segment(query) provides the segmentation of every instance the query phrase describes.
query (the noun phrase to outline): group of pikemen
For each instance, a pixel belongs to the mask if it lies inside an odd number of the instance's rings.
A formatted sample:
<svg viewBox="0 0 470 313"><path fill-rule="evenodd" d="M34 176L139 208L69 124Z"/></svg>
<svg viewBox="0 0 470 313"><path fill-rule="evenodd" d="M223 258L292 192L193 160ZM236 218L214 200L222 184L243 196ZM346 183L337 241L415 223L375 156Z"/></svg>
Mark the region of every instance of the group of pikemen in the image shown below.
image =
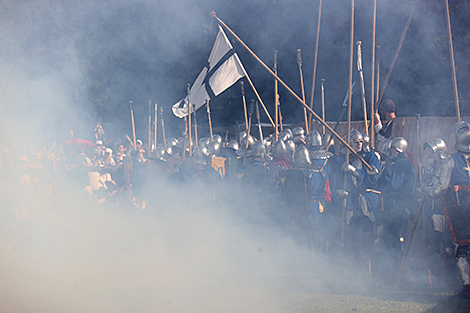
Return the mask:
<svg viewBox="0 0 470 313"><path fill-rule="evenodd" d="M422 199L433 199L432 221L436 242L443 244L450 228L455 248L455 259L463 288L457 297L470 298L470 267L468 261L469 236L465 238L465 231L470 224L467 219L470 202L470 124L460 121L455 125L456 153L450 155L444 141L439 138L428 141L422 148L429 156L428 167L419 181L413 163L413 155L407 151L408 143L404 137L390 138L386 132L393 122L394 113L391 119L375 127L381 136L376 150L369 146L369 137L352 128L348 140L356 153L348 154L345 145L335 152L334 139L328 134L321 135L315 128L307 134L302 127L286 128L279 133L276 141L274 135L258 140L243 130L232 140L225 140L219 135L200 139L192 152L183 139L169 138L149 154L139 139L128 150L120 142L112 149L105 146L98 136L95 147L66 152L58 150L43 151L43 157L49 160L55 172L61 163L64 170L71 172L85 184L85 189L93 200L102 203L123 204L123 195L132 194L133 204L142 209L158 205L158 199L150 199L149 188L155 180L179 187L243 186L246 202L237 201L237 205L243 204L270 217L279 227L326 252L345 250L350 259L357 262L371 273L377 273L390 279L396 276L408 238L408 226L417 214L417 209ZM21 154L18 167L24 176L35 165ZM461 220L450 227L445 227L449 214ZM392 109L386 106L380 111L386 115L394 112L394 104ZM227 194L239 188L217 188ZM7 166L4 161L1 168L4 173ZM4 186L7 179L4 175L1 180ZM444 198L443 204L435 199ZM223 194L226 200L232 198ZM85 172L76 169L84 168Z"/></svg>

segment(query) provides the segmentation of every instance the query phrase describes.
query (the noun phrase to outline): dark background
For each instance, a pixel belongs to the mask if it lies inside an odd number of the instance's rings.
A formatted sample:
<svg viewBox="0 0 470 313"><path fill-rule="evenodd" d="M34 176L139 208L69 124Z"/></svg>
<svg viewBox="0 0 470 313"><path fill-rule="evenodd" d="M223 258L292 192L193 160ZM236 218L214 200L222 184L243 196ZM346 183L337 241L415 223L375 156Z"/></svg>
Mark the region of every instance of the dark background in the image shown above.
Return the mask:
<svg viewBox="0 0 470 313"><path fill-rule="evenodd" d="M217 23L208 15L212 9L268 66L273 67L274 50L278 50L278 75L301 97L299 70L296 57L296 49L302 49L304 79L307 103L310 102L319 1L283 0L201 1L68 1L4 1L0 6L2 22L0 59L3 133L9 135L12 128L56 137L72 128L80 136L89 137L98 121L102 123L106 132L117 138L125 134L132 135L129 102L133 100L138 138L146 139L149 99L163 108L168 136L180 136L184 126L182 120L173 116L171 106L185 96L187 84L192 84L207 60L217 33ZM444 0L429 0L418 3L406 38L384 95L394 100L399 116L454 116L455 112ZM348 88L349 66L351 0L323 0L314 109L319 113L321 101L320 78L325 79L326 120L337 120L340 105ZM380 60L381 82L385 79L413 4L410 0L377 0L376 44L381 46ZM470 4L463 0L449 0L462 116L470 114L469 107ZM370 106L373 0L362 0L355 3L355 23L354 42L361 39L367 102ZM211 101L213 126L228 126L245 121L239 82ZM274 79L227 33L272 116ZM284 123L299 123L303 121L303 108L287 91L279 87ZM353 119L362 119L360 89L356 88L353 99ZM198 125L207 126L205 109L197 111ZM354 79L359 82L354 45ZM247 87L247 102L254 98L254 93ZM269 122L262 113L262 122Z"/></svg>

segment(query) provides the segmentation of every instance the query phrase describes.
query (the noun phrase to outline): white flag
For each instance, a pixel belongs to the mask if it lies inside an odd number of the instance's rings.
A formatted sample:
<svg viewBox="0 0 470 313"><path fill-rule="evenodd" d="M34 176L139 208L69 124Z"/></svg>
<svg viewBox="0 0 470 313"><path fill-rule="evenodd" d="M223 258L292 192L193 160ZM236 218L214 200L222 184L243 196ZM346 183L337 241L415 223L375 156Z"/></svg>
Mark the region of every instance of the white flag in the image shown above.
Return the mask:
<svg viewBox="0 0 470 313"><path fill-rule="evenodd" d="M188 115L188 101L197 110L206 103L206 101L211 99L218 95L238 81L242 77L246 76L245 70L227 37L219 24L219 29L214 46L209 57L208 64L201 72L192 86L189 93L189 100L187 96L172 107L173 113L178 117L182 118Z"/></svg>

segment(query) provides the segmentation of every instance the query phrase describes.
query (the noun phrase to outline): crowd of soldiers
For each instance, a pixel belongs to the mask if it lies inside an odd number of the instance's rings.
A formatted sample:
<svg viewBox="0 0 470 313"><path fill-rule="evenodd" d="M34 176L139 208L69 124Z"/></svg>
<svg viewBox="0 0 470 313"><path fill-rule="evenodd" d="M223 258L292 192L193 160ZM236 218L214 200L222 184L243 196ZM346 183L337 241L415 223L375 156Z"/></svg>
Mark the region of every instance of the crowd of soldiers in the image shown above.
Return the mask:
<svg viewBox="0 0 470 313"><path fill-rule="evenodd" d="M241 186L248 208L261 213L277 227L299 240L327 253L344 250L348 258L370 273L379 273L388 280L393 279L398 270L409 235L408 224L415 218L418 205L424 199L433 199L431 215L434 241L430 243L441 255L449 245L446 238L449 234L444 215L445 208L436 199L444 198L449 207L465 207L470 201L470 177L469 173L470 141L470 124L461 121L455 127L457 152L450 156L443 140L436 138L423 145L430 161L420 183L413 162L413 155L407 151L408 143L404 137L382 138L375 151L369 145L369 137L352 128L349 139L355 152L350 154L344 145L340 151L335 151L332 137L328 134L321 135L316 129L306 133L302 127L284 128L275 139L275 134L258 140L244 131L229 141L216 134L210 138L202 138L196 143L189 145L189 140L168 138L164 145L158 145L149 153L140 140L105 146L102 139L97 136L94 145L82 146L78 143L71 147L53 145L49 150L45 148L38 150L32 146L15 144L9 147L1 146L1 187L4 206L16 218L27 218L34 215L39 202L48 204L48 200L70 187L67 179L71 177L78 187L83 189L90 200L98 204L120 206L131 204L133 208L143 209L158 206L158 200L152 192L152 187L162 183L179 187L200 187L225 193L222 197L230 202L232 192L240 192ZM457 297L470 298L470 267L468 261L468 239L452 237L456 248L455 258L463 288Z"/></svg>

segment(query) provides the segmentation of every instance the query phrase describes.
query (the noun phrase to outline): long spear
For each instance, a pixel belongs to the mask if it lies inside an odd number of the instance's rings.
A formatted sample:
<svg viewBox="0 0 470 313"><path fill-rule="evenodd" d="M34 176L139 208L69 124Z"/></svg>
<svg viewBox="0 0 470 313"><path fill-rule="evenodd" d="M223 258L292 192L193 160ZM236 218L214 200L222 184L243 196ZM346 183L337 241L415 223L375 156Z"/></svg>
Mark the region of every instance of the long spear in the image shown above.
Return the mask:
<svg viewBox="0 0 470 313"><path fill-rule="evenodd" d="M371 111L370 134L370 140L371 148L375 148L375 132L374 128L375 122L375 95L374 91L375 75L375 55L376 33L376 28L377 6L377 0L374 0L373 17L372 40L372 45L371 78Z"/></svg>
<svg viewBox="0 0 470 313"><path fill-rule="evenodd" d="M242 97L244 110L245 120L245 131L248 132L248 119L247 108L245 94L244 84L243 81L240 82L241 88Z"/></svg>
<svg viewBox="0 0 470 313"><path fill-rule="evenodd" d="M322 5L322 0L320 0L319 3L318 23L317 24L317 34L316 38L315 53L314 60L313 75L312 86L310 104L310 108L313 112L314 95L315 87L316 73L317 65L318 53L319 43L320 27L321 23ZM309 118L309 125L311 124L312 120L312 115L310 115Z"/></svg>
<svg viewBox="0 0 470 313"><path fill-rule="evenodd" d="M210 134L211 141L213 141L213 132L211 120L211 115L209 103L209 100L206 100L206 105L208 117L209 126Z"/></svg>
<svg viewBox="0 0 470 313"><path fill-rule="evenodd" d="M446 1L446 18L449 40L449 50L451 61L452 74L454 97L455 103L456 115L459 121L461 120L460 113L459 98L457 86L456 72L453 47L452 35L450 19L450 16L448 0L444 0Z"/></svg>
<svg viewBox="0 0 470 313"><path fill-rule="evenodd" d="M157 147L157 124L158 107L157 103L155 103L154 114L154 149L158 148Z"/></svg>
<svg viewBox="0 0 470 313"><path fill-rule="evenodd" d="M249 113L249 119L248 124L249 122L248 131L246 137L245 151L244 156L243 164L244 166L246 162L247 152L249 144L250 135L251 129L251 122L252 114L254 110L254 101L252 98L250 105L248 115Z"/></svg>
<svg viewBox="0 0 470 313"><path fill-rule="evenodd" d="M136 146L136 137L135 122L133 108L133 101L129 101L130 105L131 118L133 133L133 142L135 148Z"/></svg>
<svg viewBox="0 0 470 313"><path fill-rule="evenodd" d="M302 95L302 99L304 102L306 101L305 96L305 91L303 75L302 66L301 49L297 49L297 61L299 69L300 74L300 78ZM308 123L307 112L306 108L303 108L304 112L305 125L305 129L308 135L309 131L309 127ZM324 120L324 115L323 118Z"/></svg>
<svg viewBox="0 0 470 313"><path fill-rule="evenodd" d="M185 161L186 149L187 143L188 127L187 118L186 116L184 117L185 125L183 136L183 161Z"/></svg>
<svg viewBox="0 0 470 313"><path fill-rule="evenodd" d="M353 62L354 36L354 4L355 6L354 0L352 0L351 11L351 15L350 48L350 55L349 78L349 85L348 110L348 128L347 132L348 146L350 142L351 124L351 116L352 84ZM343 255L344 243L344 233L346 213L346 198L343 199L342 219L341 242L341 256L340 261L342 266ZM344 189L347 190L347 172L344 175ZM345 163L349 165L349 149L346 153L346 158Z"/></svg>
<svg viewBox="0 0 470 313"><path fill-rule="evenodd" d="M278 121L279 119L278 114L279 116L278 102L279 98L278 97L278 82L279 81L275 80L274 85L274 100L275 120L275 140L277 143L278 139ZM276 75L277 75L277 50L275 50L274 53L274 65L273 70Z"/></svg>
<svg viewBox="0 0 470 313"><path fill-rule="evenodd" d="M325 120L325 96L324 83L325 79L322 78L321 81L322 100L322 107L321 105L322 113L322 119ZM325 134L326 131L325 126L322 126L322 134ZM305 108L304 109L305 111Z"/></svg>
<svg viewBox="0 0 470 313"><path fill-rule="evenodd" d="M166 136L165 129L164 121L163 116L163 108L160 108L160 115L161 119L162 131L164 146L165 151L167 152Z"/></svg>
<svg viewBox="0 0 470 313"><path fill-rule="evenodd" d="M150 158L151 152L151 140L152 142L151 135L151 105L151 101L149 98L149 112L148 117L149 115L148 133L148 141L147 154Z"/></svg>
<svg viewBox="0 0 470 313"><path fill-rule="evenodd" d="M362 44L361 40L356 42L357 46L357 66L359 74L361 87L361 95L363 111L365 127L365 131L367 136L369 135L368 127L367 110L366 100L365 93L365 87L363 71L362 64Z"/></svg>
<svg viewBox="0 0 470 313"><path fill-rule="evenodd" d="M187 85L188 104L188 119L189 127L188 125L189 133L189 155L191 158L192 154L192 135L191 116L191 111L190 92L190 84Z"/></svg>
<svg viewBox="0 0 470 313"><path fill-rule="evenodd" d="M327 130L331 132L333 136L334 136L352 153L371 171L375 170L348 144L339 134L338 134L322 119L291 89L285 82L276 75L274 73L257 55L253 53L251 49L220 19L216 15L216 13L212 10L211 14L221 25L231 33L234 37L270 74L275 77L278 82L302 104L321 124L325 126Z"/></svg>
<svg viewBox="0 0 470 313"><path fill-rule="evenodd" d="M194 113L193 112L194 117L194 121L195 135L195 148L199 147L198 146L198 136L197 127L196 110L195 105L193 105Z"/></svg>

